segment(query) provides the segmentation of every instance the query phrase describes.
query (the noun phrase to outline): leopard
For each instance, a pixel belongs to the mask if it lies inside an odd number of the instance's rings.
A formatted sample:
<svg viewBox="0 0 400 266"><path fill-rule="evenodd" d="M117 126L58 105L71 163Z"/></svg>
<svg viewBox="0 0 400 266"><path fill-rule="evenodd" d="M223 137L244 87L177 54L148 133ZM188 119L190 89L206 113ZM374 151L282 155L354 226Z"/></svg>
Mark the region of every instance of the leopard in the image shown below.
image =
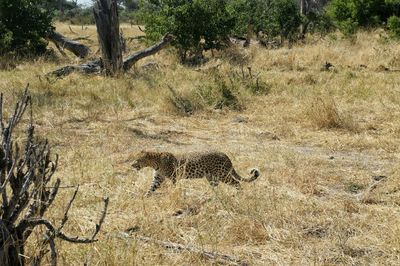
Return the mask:
<svg viewBox="0 0 400 266"><path fill-rule="evenodd" d="M138 171L146 167L154 168L155 172L152 183L149 190L144 195L149 196L157 190L166 179L170 179L174 185L178 179L190 179L205 178L213 188L218 186L220 182L236 187L239 190L241 190L240 182L254 182L260 175L260 171L255 168L251 169L249 178L243 178L236 172L230 159L225 153L217 151L211 151L191 152L180 155L175 155L169 152L145 151L141 151L136 157L136 159L131 166Z"/></svg>

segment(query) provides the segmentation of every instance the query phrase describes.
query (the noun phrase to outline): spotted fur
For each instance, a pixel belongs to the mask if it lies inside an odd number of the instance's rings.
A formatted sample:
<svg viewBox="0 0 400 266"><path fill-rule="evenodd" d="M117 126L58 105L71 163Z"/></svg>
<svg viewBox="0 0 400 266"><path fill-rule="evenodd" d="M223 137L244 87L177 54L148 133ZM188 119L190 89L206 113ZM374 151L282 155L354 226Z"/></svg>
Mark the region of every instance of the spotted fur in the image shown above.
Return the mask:
<svg viewBox="0 0 400 266"><path fill-rule="evenodd" d="M206 178L212 186L217 186L221 182L240 188L240 182L251 182L257 179L260 174L257 169L252 169L250 173L250 178L245 179L238 175L233 166L231 161L227 155L221 152L205 152L189 153L182 156L176 156L171 153L165 152L159 152L141 151L137 157L137 159L132 165L133 168L139 170L145 167L150 167L156 170L151 187L145 195L149 195L159 188L166 178L171 179L174 184L178 178L187 179L202 178Z"/></svg>

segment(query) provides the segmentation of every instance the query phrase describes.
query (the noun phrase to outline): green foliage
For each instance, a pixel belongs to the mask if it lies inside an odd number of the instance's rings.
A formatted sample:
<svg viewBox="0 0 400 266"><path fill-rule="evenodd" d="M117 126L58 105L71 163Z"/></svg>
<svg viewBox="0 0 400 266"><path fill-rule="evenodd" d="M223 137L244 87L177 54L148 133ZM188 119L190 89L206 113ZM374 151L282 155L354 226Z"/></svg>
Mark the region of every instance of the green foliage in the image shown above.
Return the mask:
<svg viewBox="0 0 400 266"><path fill-rule="evenodd" d="M387 18L394 14L398 14L400 5L400 0L332 0L327 8L327 13L332 19L336 27L340 29L345 35L352 35L361 27L373 27L378 26L387 21Z"/></svg>
<svg viewBox="0 0 400 266"><path fill-rule="evenodd" d="M12 32L7 29L4 24L0 21L0 55L7 53L9 51L10 51L13 38L12 37Z"/></svg>
<svg viewBox="0 0 400 266"><path fill-rule="evenodd" d="M139 1L137 0L123 0L121 1L127 12L128 11L134 11L138 9L139 7Z"/></svg>
<svg viewBox="0 0 400 266"><path fill-rule="evenodd" d="M186 60L188 54L193 54L198 55L201 51L223 46L235 24L235 20L227 9L227 0L195 0L191 1L179 0L167 0L161 1L154 0L142 2L142 18L146 27L146 35L152 40L159 40L165 33L171 33L177 37L173 43L179 50L183 60Z"/></svg>
<svg viewBox="0 0 400 266"><path fill-rule="evenodd" d="M265 24L265 32L272 36L280 36L286 38L293 39L295 34L296 33L301 22L301 18L299 12L296 2L292 0L272 0L271 3L267 18L268 18Z"/></svg>
<svg viewBox="0 0 400 266"><path fill-rule="evenodd" d="M400 38L400 18L397 16L392 16L390 17L389 17L387 22L387 26L392 37L396 38Z"/></svg>
<svg viewBox="0 0 400 266"><path fill-rule="evenodd" d="M279 36L285 38L293 39L301 23L301 19L297 5L294 0L231 0L229 8L238 20L236 24L235 31L236 35L243 35L247 33L248 25L251 25L255 33L261 32L272 38Z"/></svg>
<svg viewBox="0 0 400 266"><path fill-rule="evenodd" d="M88 8L76 7L76 8L64 11L64 16L60 17L61 22L62 21L67 21L74 25L82 25L95 24L92 8Z"/></svg>
<svg viewBox="0 0 400 266"><path fill-rule="evenodd" d="M47 1L41 0L1 0L0 3L0 54L10 53L14 53L22 55L33 54L41 54L45 52L47 44L43 38L53 29L51 22L52 18L49 10L43 9L46 5Z"/></svg>
<svg viewBox="0 0 400 266"><path fill-rule="evenodd" d="M319 33L322 35L326 35L334 30L334 25L332 20L325 12L317 13L312 12L303 17L303 25L305 25L306 29L304 30L305 34L306 32L313 33Z"/></svg>

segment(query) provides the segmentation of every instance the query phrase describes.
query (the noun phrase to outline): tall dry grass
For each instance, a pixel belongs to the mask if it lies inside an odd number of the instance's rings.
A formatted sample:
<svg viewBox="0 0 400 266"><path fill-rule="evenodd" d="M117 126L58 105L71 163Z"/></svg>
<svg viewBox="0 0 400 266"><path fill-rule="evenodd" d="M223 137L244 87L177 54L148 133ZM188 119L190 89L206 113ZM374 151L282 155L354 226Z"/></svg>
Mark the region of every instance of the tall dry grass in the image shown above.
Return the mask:
<svg viewBox="0 0 400 266"><path fill-rule="evenodd" d="M60 154L60 167L57 174L65 185L80 185L80 193L71 212L69 226L64 230L73 235L86 235L92 230L94 221L88 220L99 212L102 195L110 195L110 207L104 228L96 244L76 247L65 243L58 243L61 264L80 265L85 262L91 265L208 265L214 263L190 252L173 252L120 233L135 226L138 234L233 255L254 265L280 264L309 265L362 264L397 265L400 254L399 180L400 82L396 61L399 55L399 42L382 42L377 32L359 33L354 41L327 38L276 50L267 50L255 46L248 49L237 48L227 52L216 52L205 65L194 67L181 66L171 48L138 63L133 70L116 78L75 74L61 80L46 80L43 75L61 65L80 62L72 56L56 59L38 59L34 62L18 62L15 68L0 71L0 91L4 93L7 106L14 102L26 84L30 82L37 132L50 139L55 151ZM212 189L205 180L180 180L175 187L167 181L152 198L142 197L151 184L152 169L133 172L130 166L132 155L143 149L183 153L189 151L212 149L224 151L232 158L235 168L244 176L250 167L258 167L262 174L254 183L244 185L241 193L224 184ZM68 25L58 24L57 29L68 36L89 35L91 40L85 42L97 51L94 26L86 28L71 26L75 34L70 32ZM59 220L73 190L64 189L54 206L50 220ZM248 66L266 90L259 92L252 90L255 78L249 78ZM388 178L372 190L368 190L375 175L384 175ZM141 35L137 28L123 25L125 36ZM143 48L144 44L131 42L129 52ZM223 105L225 96L239 105ZM185 104L193 107L190 113L180 111ZM335 66L328 71L322 69L327 61ZM156 62L157 68L141 67L149 62ZM174 214L190 208L195 211L179 215Z"/></svg>

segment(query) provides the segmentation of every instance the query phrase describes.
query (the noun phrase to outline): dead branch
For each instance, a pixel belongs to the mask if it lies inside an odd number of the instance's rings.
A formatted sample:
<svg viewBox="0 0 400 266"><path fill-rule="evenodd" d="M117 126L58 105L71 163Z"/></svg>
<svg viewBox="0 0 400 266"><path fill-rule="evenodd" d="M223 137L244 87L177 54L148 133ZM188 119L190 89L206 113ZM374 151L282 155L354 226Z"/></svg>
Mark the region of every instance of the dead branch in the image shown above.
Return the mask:
<svg viewBox="0 0 400 266"><path fill-rule="evenodd" d="M32 265L39 265L43 257L49 252L42 248L37 256L24 256L24 245L36 226L43 226L47 228L42 245L50 248L51 265L56 265L57 259L55 237L73 243L91 243L97 241L95 238L101 228L104 221L108 205L108 198L104 199L104 207L94 232L90 238L70 237L61 231L68 219L68 213L76 196L77 190L68 204L60 225L56 230L56 227L43 217L56 198L61 182L59 178L52 182L53 177L58 165L58 154L53 158L50 152L50 146L47 140L40 140L35 137L32 116L31 100L27 86L21 98L17 103L14 111L10 116L6 124L3 119L3 97L0 93L0 190L2 201L0 213L0 265L25 265L25 257L32 257ZM29 106L30 114L28 125L26 142L23 151L13 140L13 132Z"/></svg>
<svg viewBox="0 0 400 266"><path fill-rule="evenodd" d="M99 60L90 61L86 63L79 65L71 65L60 68L53 71L45 75L48 77L53 76L58 78L66 76L74 72L78 72L88 74L98 74L102 72L103 68L102 60L98 59ZM162 40L154 45L143 50L135 53L126 58L123 62L123 69L126 71L130 69L137 61L146 57L154 54L158 52L162 49L166 47L174 38L172 34L166 34Z"/></svg>
<svg viewBox="0 0 400 266"><path fill-rule="evenodd" d="M58 69L51 72L46 75L47 77L52 76L54 76L58 78L61 77L67 76L72 73L74 72L78 72L86 74L100 74L102 69L102 61L100 60L93 60L95 61L90 61L83 64L77 65L69 65Z"/></svg>
<svg viewBox="0 0 400 266"><path fill-rule="evenodd" d="M123 66L124 70L129 70L135 63L141 59L154 54L156 53L167 46L174 38L174 36L170 34L166 34L160 42L156 44L141 51L134 53L124 60Z"/></svg>
<svg viewBox="0 0 400 266"><path fill-rule="evenodd" d="M64 49L64 48L70 51L80 58L84 58L89 55L90 51L90 48L76 41L67 38L61 34L55 31L52 31L47 37L48 39L60 47L60 49Z"/></svg>
<svg viewBox="0 0 400 266"><path fill-rule="evenodd" d="M58 50L62 56L67 57L69 57L67 55L57 42L54 42L55 45Z"/></svg>
<svg viewBox="0 0 400 266"><path fill-rule="evenodd" d="M77 33L73 31L70 25L69 24L69 29L71 33L75 34Z"/></svg>
<svg viewBox="0 0 400 266"><path fill-rule="evenodd" d="M249 265L246 261L240 260L232 256L216 252L206 251L198 247L189 245L184 245L172 242L166 241L162 241L154 239L150 237L142 236L133 236L129 233L123 232L121 236L128 237L133 237L143 242L155 244L167 249L171 249L175 251L182 252L188 252L197 254L207 259L232 265L244 266Z"/></svg>
<svg viewBox="0 0 400 266"><path fill-rule="evenodd" d="M142 35L138 36L128 37L125 39L129 42L131 42L135 40L141 40L146 38L146 37L145 35Z"/></svg>
<svg viewBox="0 0 400 266"><path fill-rule="evenodd" d="M88 36L83 36L74 38L72 39L73 41L86 40L90 40L91 35L86 35Z"/></svg>

